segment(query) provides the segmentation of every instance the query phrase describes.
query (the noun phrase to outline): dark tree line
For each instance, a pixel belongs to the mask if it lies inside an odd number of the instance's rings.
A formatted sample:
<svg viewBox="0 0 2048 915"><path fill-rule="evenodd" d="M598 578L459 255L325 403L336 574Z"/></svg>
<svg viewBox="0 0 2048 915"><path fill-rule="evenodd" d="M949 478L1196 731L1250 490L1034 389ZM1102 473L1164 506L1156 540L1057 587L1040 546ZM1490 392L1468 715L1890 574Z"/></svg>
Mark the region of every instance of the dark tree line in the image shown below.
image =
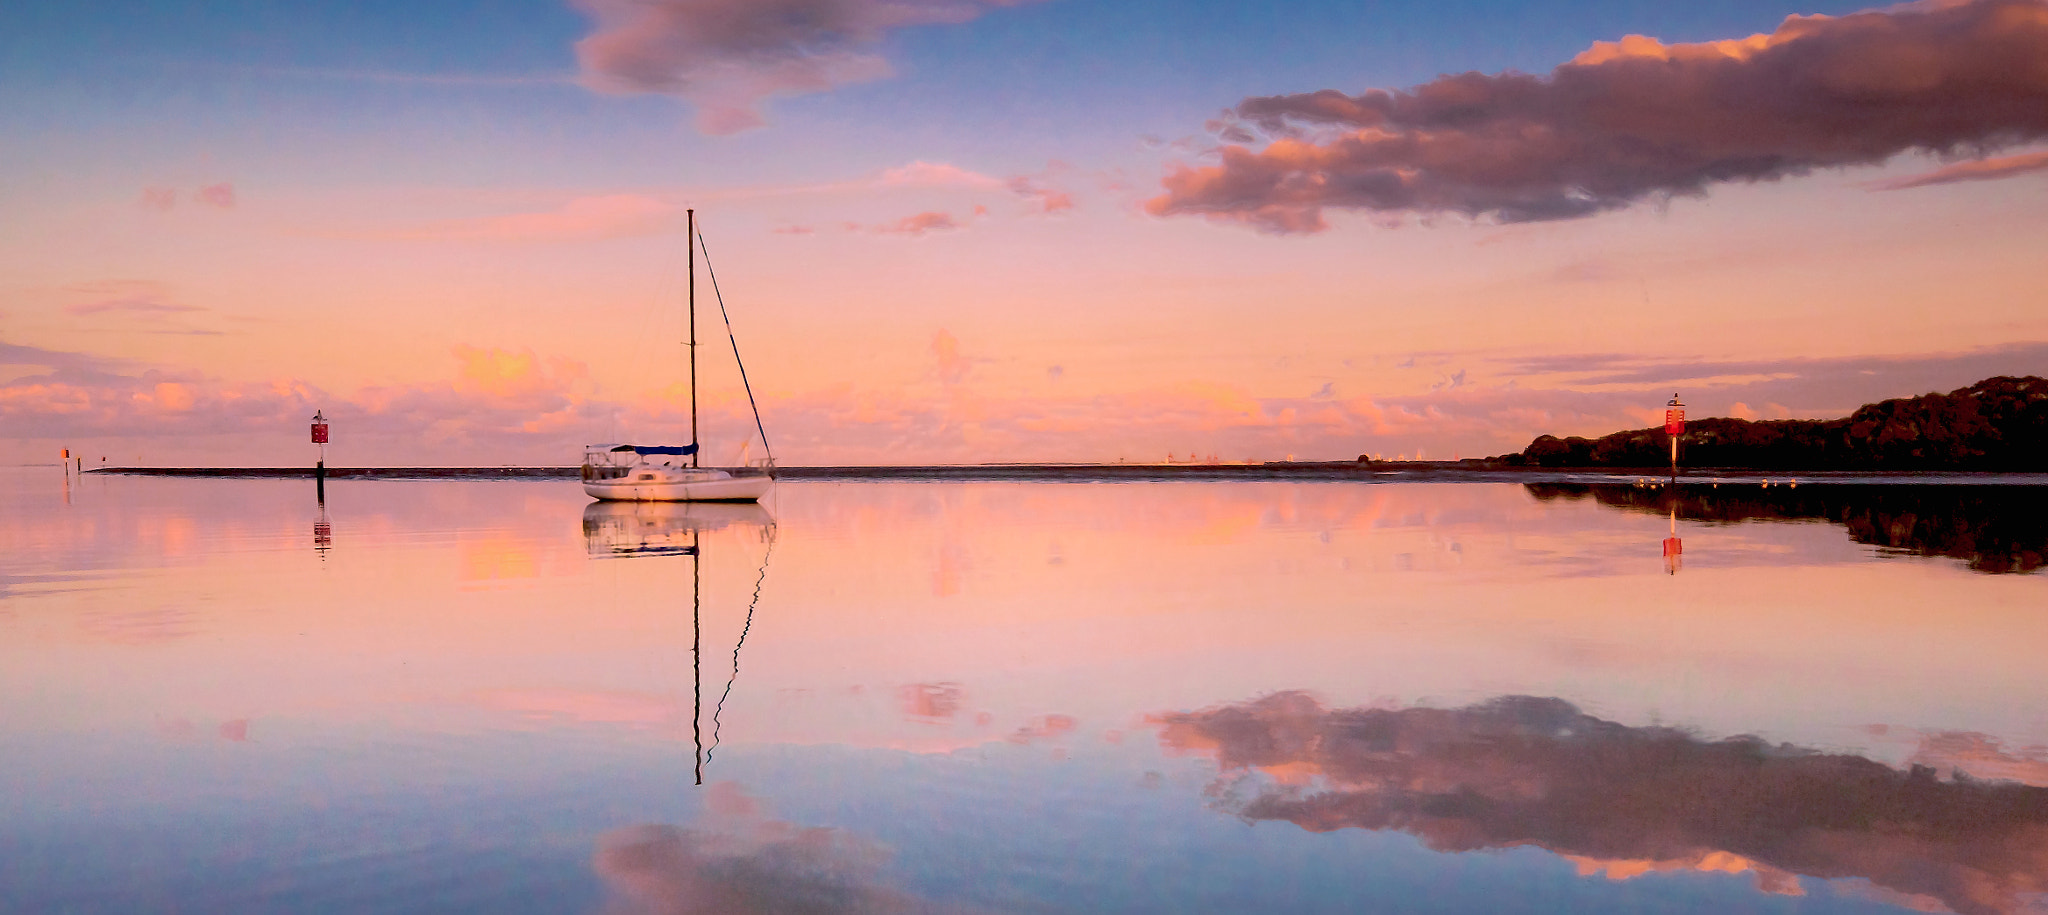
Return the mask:
<svg viewBox="0 0 2048 915"><path fill-rule="evenodd" d="M2048 378L1999 376L1946 394L1934 393L1865 405L1847 417L1829 420L1747 420L1715 417L1688 423L1680 443L1681 463L1688 467L1790 470L1934 470L2032 472L2048 471ZM1520 454L1501 457L1505 463L1551 467L1659 468L1669 463L1669 440L1661 427L1617 432L1600 438L1539 436Z"/></svg>

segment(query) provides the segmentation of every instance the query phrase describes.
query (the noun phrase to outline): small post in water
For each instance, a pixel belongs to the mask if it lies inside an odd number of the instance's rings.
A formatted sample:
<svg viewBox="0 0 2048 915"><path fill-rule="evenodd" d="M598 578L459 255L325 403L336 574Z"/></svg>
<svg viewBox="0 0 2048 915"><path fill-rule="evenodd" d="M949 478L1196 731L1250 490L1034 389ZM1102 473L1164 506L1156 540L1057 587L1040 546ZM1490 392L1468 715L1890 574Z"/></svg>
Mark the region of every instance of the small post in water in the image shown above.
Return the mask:
<svg viewBox="0 0 2048 915"><path fill-rule="evenodd" d="M317 500L324 505L324 447L329 439L329 427L321 412L317 409L311 424L311 441L319 446L319 455L315 469Z"/></svg>

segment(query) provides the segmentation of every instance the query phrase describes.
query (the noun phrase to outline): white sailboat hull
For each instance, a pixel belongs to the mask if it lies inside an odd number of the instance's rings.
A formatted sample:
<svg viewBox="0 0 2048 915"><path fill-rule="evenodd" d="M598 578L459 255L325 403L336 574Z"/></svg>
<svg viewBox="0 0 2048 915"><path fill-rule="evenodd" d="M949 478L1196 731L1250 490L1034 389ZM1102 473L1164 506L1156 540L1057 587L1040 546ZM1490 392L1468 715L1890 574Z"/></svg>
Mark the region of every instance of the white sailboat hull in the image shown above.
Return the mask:
<svg viewBox="0 0 2048 915"><path fill-rule="evenodd" d="M722 471L700 471L671 476L664 473L665 479L640 480L637 473L623 479L586 481L583 486L587 494L603 501L653 502L757 502L772 489L773 479L766 476L733 476Z"/></svg>

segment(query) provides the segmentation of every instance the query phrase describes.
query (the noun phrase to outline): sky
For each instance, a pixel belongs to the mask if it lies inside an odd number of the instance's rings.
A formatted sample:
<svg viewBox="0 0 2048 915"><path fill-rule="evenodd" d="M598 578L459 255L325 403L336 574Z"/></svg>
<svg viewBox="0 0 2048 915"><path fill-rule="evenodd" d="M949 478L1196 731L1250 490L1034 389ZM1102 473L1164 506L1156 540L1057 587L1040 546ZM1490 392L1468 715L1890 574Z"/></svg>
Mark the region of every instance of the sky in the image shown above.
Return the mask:
<svg viewBox="0 0 2048 915"><path fill-rule="evenodd" d="M1819 417L2002 374L2047 374L2048 1L1966 0L1870 8L1851 2L1238 3L1135 0L482 0L435 3L251 2L9 4L0 23L0 463L50 462L68 447L95 464L310 463L305 421L318 409L333 423L332 465L574 464L587 441L687 441L685 210L696 209L718 290L699 261L700 403L710 460L761 456L716 303L723 295L776 460L785 464L1446 458L1518 451L1539 433L1595 435L1653 424L1674 391L1696 416Z"/></svg>

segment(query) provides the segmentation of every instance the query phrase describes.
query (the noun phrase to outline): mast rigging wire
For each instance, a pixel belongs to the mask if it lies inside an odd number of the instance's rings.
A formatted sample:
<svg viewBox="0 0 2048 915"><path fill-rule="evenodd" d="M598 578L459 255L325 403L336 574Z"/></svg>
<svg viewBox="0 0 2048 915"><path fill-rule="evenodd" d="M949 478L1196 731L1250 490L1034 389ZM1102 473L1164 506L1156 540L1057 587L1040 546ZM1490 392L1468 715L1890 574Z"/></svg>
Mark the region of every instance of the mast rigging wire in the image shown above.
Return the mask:
<svg viewBox="0 0 2048 915"><path fill-rule="evenodd" d="M720 739L722 709L733 688L738 674L740 651L750 630L775 544L774 529L771 525L768 534L767 547L752 598L749 604L743 629L735 645L733 656L733 671L724 692L719 699L714 710L712 742L705 752L705 762L707 766Z"/></svg>
<svg viewBox="0 0 2048 915"><path fill-rule="evenodd" d="M706 244L700 230L697 234L697 248L702 250L707 271L723 318L739 372L756 423L757 431L762 440L772 474L774 463L772 452L751 386L741 359L731 321L722 297Z"/></svg>

